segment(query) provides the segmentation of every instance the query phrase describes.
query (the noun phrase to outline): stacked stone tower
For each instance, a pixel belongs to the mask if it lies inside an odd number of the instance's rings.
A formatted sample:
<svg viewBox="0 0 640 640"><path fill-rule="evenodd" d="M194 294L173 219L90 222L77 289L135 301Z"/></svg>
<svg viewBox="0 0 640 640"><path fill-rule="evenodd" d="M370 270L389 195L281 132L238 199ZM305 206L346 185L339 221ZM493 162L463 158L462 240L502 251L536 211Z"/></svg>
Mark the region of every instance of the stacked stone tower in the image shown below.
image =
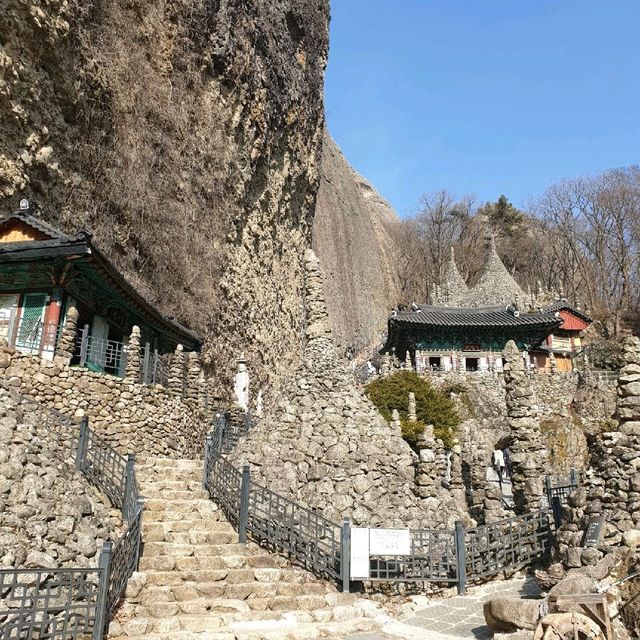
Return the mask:
<svg viewBox="0 0 640 640"><path fill-rule="evenodd" d="M301 364L284 385L273 407L253 430L247 434L231 457L235 464L249 461L253 478L277 492L319 511L325 516L339 522L343 516L350 516L357 525L420 527L452 526L460 514L450 492L438 486L431 497L422 499L417 495L416 472L416 456L401 436L398 429L390 426L358 388L346 361L338 355L333 343L323 292L320 265L312 250L305 253L305 300L307 308L306 345Z"/></svg>
<svg viewBox="0 0 640 640"><path fill-rule="evenodd" d="M509 341L503 353L506 363L504 367L505 377L507 413L511 436L511 459L513 471L513 497L517 513L527 513L540 509L544 486L543 480L548 459L546 448L542 442L538 420L535 417L537 410L533 389L527 378L523 358L514 341Z"/></svg>

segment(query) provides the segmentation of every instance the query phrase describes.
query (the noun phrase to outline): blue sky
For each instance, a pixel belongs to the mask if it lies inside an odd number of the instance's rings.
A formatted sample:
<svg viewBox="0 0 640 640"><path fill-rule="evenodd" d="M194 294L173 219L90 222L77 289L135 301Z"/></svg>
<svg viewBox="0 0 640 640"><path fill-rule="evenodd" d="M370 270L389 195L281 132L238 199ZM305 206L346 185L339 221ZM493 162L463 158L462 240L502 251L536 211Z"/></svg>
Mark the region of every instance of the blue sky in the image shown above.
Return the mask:
<svg viewBox="0 0 640 640"><path fill-rule="evenodd" d="M329 130L349 160L392 204L401 216L414 212L423 192L446 188L457 194L476 193L480 201L495 200L502 192L519 207L561 178L596 173L605 169L640 163L640 0L439 0L331 0L331 38L324 99Z"/></svg>

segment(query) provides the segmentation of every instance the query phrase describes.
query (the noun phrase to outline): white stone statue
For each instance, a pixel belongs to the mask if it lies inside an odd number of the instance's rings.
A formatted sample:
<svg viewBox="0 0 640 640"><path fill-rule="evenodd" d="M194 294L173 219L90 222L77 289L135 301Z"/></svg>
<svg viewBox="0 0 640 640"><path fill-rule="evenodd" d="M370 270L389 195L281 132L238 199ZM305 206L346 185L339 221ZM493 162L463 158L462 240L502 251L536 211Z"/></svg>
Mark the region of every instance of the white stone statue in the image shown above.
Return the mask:
<svg viewBox="0 0 640 640"><path fill-rule="evenodd" d="M237 405L242 408L245 412L248 411L249 405L249 373L247 369L244 353L241 353L240 357L237 362L238 366L238 370L235 376L234 383L234 392Z"/></svg>

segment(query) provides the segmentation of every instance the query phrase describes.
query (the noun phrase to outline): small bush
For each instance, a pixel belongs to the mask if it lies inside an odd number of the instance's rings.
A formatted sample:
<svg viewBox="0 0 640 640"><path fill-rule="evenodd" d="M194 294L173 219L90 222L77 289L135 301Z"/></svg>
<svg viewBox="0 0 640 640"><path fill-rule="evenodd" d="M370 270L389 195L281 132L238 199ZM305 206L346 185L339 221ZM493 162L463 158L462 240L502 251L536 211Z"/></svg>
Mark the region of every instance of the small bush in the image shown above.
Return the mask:
<svg viewBox="0 0 640 640"><path fill-rule="evenodd" d="M425 424L433 424L435 436L443 441L446 447L452 448L456 431L460 421L453 402L447 395L433 388L429 382L411 371L401 371L382 379L378 379L365 387L366 393L385 419L391 420L392 410L397 409L400 416L403 436L408 443L415 447L416 438L423 432ZM417 423L408 423L408 397L410 392L415 393Z"/></svg>

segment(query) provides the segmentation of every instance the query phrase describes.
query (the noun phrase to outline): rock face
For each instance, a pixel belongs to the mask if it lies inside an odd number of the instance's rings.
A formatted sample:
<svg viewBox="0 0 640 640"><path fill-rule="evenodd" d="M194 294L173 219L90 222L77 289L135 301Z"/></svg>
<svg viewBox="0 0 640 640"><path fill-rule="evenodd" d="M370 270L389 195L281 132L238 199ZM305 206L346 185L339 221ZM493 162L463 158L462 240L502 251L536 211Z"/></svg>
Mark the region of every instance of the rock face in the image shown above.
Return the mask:
<svg viewBox="0 0 640 640"><path fill-rule="evenodd" d="M120 512L111 508L105 495L89 484L80 474L48 421L52 419L50 412L0 386L0 568L20 568L74 566L97 566L97 557L103 542L108 538L115 539L123 532ZM77 431L77 425L65 423L63 417L55 417L60 424L60 433Z"/></svg>
<svg viewBox="0 0 640 640"><path fill-rule="evenodd" d="M538 421L535 417L537 412L533 390L527 378L524 363L516 344L509 340L503 353L506 360L504 369L506 392L507 413L510 430L513 494L515 506L518 513L530 513L541 508L540 502L544 489L543 480L547 464L547 452L543 444Z"/></svg>
<svg viewBox="0 0 640 640"><path fill-rule="evenodd" d="M371 403L358 389L345 361L337 355L332 341L322 288L322 278L316 256L310 249L305 256L306 266L307 342L302 363L285 384L275 408L245 437L231 457L235 464L250 462L254 479L275 491L320 511L324 516L338 522L345 516L350 516L356 525L361 525L434 528L446 524L451 527L458 514L457 506L448 491L441 488L436 497L421 499L415 495L415 455L401 437L400 433L385 422Z"/></svg>
<svg viewBox="0 0 640 640"><path fill-rule="evenodd" d="M385 330L390 309L399 301L399 285L396 274L396 265L399 250L392 230L399 222L395 212L365 179L353 170L330 135L325 131L322 154L321 177L313 224L313 247L323 266L323 277L328 309L335 339L342 348L353 346L358 349L377 340L381 331Z"/></svg>
<svg viewBox="0 0 640 640"><path fill-rule="evenodd" d="M89 3L52 0L45 4L8 0L2 3L0 37L0 214L15 210L21 196L40 204L42 217L67 231L86 229L129 278L152 302L209 339L212 362L227 389L235 354L251 346L250 367L260 375L276 377L296 362L301 333L302 255L310 243L312 215L318 184L323 128L323 79L328 47L328 0L256 0L252 2L192 0L131 2L111 0Z"/></svg>

